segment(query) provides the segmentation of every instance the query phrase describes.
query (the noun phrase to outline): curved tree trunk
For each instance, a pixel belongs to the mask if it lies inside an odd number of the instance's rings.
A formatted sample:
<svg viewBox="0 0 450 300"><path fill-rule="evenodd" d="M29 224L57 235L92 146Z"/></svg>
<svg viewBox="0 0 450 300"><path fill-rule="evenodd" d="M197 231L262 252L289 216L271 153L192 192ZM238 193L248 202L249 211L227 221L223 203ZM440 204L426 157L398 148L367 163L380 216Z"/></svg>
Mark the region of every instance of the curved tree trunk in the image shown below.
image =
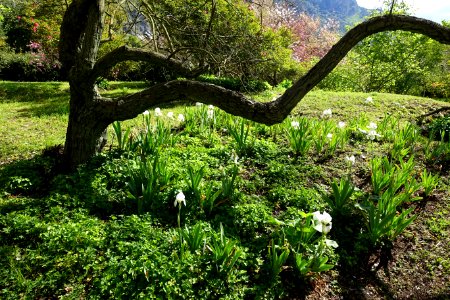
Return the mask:
<svg viewBox="0 0 450 300"><path fill-rule="evenodd" d="M260 103L247 98L242 94L213 85L194 81L174 81L156 85L136 94L113 99L103 98L98 94L95 85L96 79L118 63L129 60L146 61L172 69L188 78L195 77L199 70L191 71L175 59L146 50L121 47L97 60L97 53L103 29L104 0L73 0L66 13L61 27L60 54L63 69L68 75L71 95L69 120L64 151L65 168L72 169L85 162L99 150L107 126L117 120L125 120L135 117L146 109L166 103L173 103L183 101L196 101L214 105L232 114L269 125L282 122L305 95L334 69L337 65L356 44L367 36L383 31L401 30L423 34L441 43L450 44L450 29L428 20L403 15L388 15L372 18L356 26L337 42L333 47L312 69L276 100L266 103Z"/></svg>

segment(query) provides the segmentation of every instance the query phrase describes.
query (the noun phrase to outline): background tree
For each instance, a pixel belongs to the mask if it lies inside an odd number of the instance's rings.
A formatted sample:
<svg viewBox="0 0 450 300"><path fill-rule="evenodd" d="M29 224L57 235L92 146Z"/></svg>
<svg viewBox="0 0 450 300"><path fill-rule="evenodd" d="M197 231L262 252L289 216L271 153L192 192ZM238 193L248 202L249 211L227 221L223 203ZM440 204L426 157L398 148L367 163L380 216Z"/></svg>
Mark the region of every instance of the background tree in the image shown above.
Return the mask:
<svg viewBox="0 0 450 300"><path fill-rule="evenodd" d="M274 4L273 9L269 10L269 16L267 22L268 26L275 29L286 28L293 34L293 43L291 47L293 50L293 58L299 62L307 62L324 56L338 39L338 32L339 26L338 22L332 19L326 19L322 20L317 17L311 17L303 12L299 13L296 9L284 2Z"/></svg>
<svg viewBox="0 0 450 300"><path fill-rule="evenodd" d="M184 1L164 1L144 0L139 10L145 17L149 25L143 35L147 38L152 50L180 60L187 64L203 70L207 73L219 76L228 76L241 79L244 83L249 80L257 78L268 80L266 74L273 73L272 69L281 66L291 58L291 51L288 47L292 42L290 34L287 30L276 30L266 27L261 23L260 14L256 11L265 3L251 4L245 1L208 0L198 1L194 0Z"/></svg>
<svg viewBox="0 0 450 300"><path fill-rule="evenodd" d="M398 31L391 32L381 32L362 41L352 50L348 57L320 86L327 89L338 90L361 91L368 92L377 91L403 94L428 95L437 95L444 96L450 92L450 85L445 86L447 73L445 73L450 48L422 35ZM373 17L385 14L409 14L409 7L403 2L385 1L385 9L381 12L374 12Z"/></svg>
<svg viewBox="0 0 450 300"><path fill-rule="evenodd" d="M369 35L386 30L402 30L424 34L443 43L450 44L450 29L430 21L408 16L389 15L372 18L350 30L312 69L276 100L266 103L260 103L247 98L242 94L209 84L188 80L176 80L155 85L139 93L112 99L100 96L95 85L96 79L118 63L129 60L146 61L172 69L188 78L197 73L177 59L151 51L121 47L100 58L97 57L104 27L105 5L104 0L74 0L65 14L61 28L60 49L60 57L63 67L69 73L70 93L70 112L64 154L66 166L72 168L88 160L100 148L102 136L108 125L114 121L132 118L147 109L159 105L184 101L198 101L216 106L232 114L266 124L274 124L283 120L303 97L309 91L323 79L355 45Z"/></svg>

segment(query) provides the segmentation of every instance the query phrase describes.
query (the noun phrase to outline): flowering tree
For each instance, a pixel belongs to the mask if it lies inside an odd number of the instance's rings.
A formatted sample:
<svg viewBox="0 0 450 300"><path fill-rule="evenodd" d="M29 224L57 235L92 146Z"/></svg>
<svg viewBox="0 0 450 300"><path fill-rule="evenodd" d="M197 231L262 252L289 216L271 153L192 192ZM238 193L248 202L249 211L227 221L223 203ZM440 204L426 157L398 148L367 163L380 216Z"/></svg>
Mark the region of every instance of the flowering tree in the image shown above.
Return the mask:
<svg viewBox="0 0 450 300"><path fill-rule="evenodd" d="M323 22L318 18L311 17L304 13L299 13L293 8L283 3L275 4L270 11L266 22L268 26L277 29L285 27L292 33L294 42L292 46L294 59L301 62L307 62L315 58L322 58L331 48L338 38L338 23L330 18L324 22Z"/></svg>
<svg viewBox="0 0 450 300"><path fill-rule="evenodd" d="M190 80L176 80L158 84L138 93L113 99L103 97L98 93L95 83L97 79L118 63L129 60L145 61L171 69L187 78L193 78L200 66L185 64L176 58L152 51L127 47L120 47L98 59L97 55L104 27L105 7L105 0L74 0L69 7L63 19L59 48L60 58L63 67L69 74L68 78L70 85L70 111L64 153L65 167L74 168L79 164L85 162L99 149L105 129L113 122L132 118L149 108L168 103L178 103L182 101L198 101L216 106L231 114L269 125L283 121L302 98L328 74L332 71L335 67L355 45L366 37L378 32L392 30L401 30L424 34L442 43L450 44L450 29L430 21L413 17L400 15L386 15L372 18L355 27L339 40L327 54L306 74L281 96L272 102L262 103L254 101L242 94L213 85Z"/></svg>

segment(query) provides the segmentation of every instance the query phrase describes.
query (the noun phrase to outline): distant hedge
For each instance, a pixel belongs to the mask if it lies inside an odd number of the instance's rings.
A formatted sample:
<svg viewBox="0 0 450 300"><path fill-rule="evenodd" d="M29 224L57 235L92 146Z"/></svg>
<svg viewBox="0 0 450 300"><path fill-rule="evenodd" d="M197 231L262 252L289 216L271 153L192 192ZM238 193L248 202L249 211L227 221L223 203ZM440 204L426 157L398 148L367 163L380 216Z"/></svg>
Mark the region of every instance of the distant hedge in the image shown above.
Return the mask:
<svg viewBox="0 0 450 300"><path fill-rule="evenodd" d="M51 81L60 80L60 67L59 62L49 62L41 54L25 53L16 53L8 51L0 51L0 80L21 81Z"/></svg>
<svg viewBox="0 0 450 300"><path fill-rule="evenodd" d="M217 77L213 75L202 75L197 78L197 80L217 85L231 90L245 92L260 92L266 90L271 89L271 85L265 81L257 80L242 80L238 78L224 77Z"/></svg>

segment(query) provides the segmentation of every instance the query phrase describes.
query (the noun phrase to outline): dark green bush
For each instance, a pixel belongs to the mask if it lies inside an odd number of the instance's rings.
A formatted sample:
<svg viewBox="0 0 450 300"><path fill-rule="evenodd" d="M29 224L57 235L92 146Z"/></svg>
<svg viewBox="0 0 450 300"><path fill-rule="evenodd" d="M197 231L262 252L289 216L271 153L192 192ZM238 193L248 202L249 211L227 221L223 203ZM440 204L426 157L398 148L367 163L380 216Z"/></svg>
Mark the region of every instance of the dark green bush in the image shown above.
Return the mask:
<svg viewBox="0 0 450 300"><path fill-rule="evenodd" d="M230 89L235 91L248 92L259 92L270 89L272 87L267 82L259 80L242 80L237 78L225 77L217 77L213 75L202 75L197 78L197 80L221 86L225 88Z"/></svg>
<svg viewBox="0 0 450 300"><path fill-rule="evenodd" d="M4 51L0 51L0 80L23 81L52 81L60 79L59 71L60 67L59 62L53 62L48 60L43 53L16 53L2 50Z"/></svg>

